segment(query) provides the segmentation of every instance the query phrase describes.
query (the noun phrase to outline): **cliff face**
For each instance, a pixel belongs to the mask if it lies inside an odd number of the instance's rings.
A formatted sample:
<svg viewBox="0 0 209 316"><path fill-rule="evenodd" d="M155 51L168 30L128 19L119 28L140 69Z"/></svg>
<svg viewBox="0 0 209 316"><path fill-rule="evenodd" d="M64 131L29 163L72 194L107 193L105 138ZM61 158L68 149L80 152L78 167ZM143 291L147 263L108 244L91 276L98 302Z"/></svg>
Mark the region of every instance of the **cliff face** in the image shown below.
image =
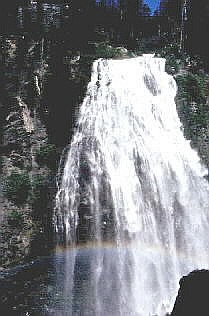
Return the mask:
<svg viewBox="0 0 209 316"><path fill-rule="evenodd" d="M1 265L4 266L8 264L14 263L29 255L32 251L31 246L32 241L36 236L44 233L44 229L41 217L48 218L47 209L42 210L43 204L36 212L40 212L38 218L34 221L34 216L35 190L42 191L50 174L50 170L45 166L40 166L37 162L36 156L42 146L46 145L48 141L46 129L40 118L40 110L43 80L46 70L46 65L41 57L34 64L33 59L37 49L42 50L42 44L32 41L26 43L23 37L13 37L1 40L2 53L1 58L1 66L2 70L1 83L1 143L0 147L1 153L1 191L0 202L1 224Z"/></svg>
<svg viewBox="0 0 209 316"><path fill-rule="evenodd" d="M63 149L68 143L76 106L81 102L90 73L91 62L81 59L78 53L73 53L62 46L58 40L51 40L41 39L33 40L24 36L1 37L1 48L2 46L0 65L1 69L0 88L1 93L0 98L0 127L0 152L1 156L0 165L0 250L1 258L0 267L4 267L47 252L52 245L52 218L56 188L56 175L60 155Z"/></svg>

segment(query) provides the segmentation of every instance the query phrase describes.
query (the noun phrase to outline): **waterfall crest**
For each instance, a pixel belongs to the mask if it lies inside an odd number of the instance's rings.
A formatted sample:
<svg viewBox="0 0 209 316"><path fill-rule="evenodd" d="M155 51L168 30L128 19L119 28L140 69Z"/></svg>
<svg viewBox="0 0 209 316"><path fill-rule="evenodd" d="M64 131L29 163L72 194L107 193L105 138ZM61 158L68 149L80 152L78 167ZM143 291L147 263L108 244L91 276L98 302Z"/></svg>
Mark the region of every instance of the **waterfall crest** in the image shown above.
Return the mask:
<svg viewBox="0 0 209 316"><path fill-rule="evenodd" d="M74 276L71 280L72 300L69 307L69 315L122 316L149 316L158 315L162 316L171 311L178 289L178 283L181 276L197 268L209 268L209 218L208 214L209 194L208 184L204 178L206 170L200 163L197 153L191 149L189 141L184 139L175 104L176 84L173 78L165 72L165 60L161 58L154 58L150 54L135 58L120 60L98 60L94 62L91 79L86 96L81 107L76 129L66 158L56 199L56 231L70 244L86 243L92 251L88 256L88 275L79 290L86 299L81 301L76 297L76 281L80 252L78 248L71 271Z"/></svg>

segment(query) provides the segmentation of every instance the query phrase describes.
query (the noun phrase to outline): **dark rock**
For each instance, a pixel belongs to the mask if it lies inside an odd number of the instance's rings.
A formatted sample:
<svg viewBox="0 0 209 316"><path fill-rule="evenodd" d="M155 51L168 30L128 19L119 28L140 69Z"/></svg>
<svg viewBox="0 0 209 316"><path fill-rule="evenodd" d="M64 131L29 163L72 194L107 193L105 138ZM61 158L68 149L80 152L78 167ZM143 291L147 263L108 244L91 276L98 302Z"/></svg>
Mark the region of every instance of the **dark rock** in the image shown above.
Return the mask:
<svg viewBox="0 0 209 316"><path fill-rule="evenodd" d="M209 270L200 270L198 271L194 271L187 276L184 276L180 281L180 288L176 300L173 311L172 310L171 316L209 316Z"/></svg>

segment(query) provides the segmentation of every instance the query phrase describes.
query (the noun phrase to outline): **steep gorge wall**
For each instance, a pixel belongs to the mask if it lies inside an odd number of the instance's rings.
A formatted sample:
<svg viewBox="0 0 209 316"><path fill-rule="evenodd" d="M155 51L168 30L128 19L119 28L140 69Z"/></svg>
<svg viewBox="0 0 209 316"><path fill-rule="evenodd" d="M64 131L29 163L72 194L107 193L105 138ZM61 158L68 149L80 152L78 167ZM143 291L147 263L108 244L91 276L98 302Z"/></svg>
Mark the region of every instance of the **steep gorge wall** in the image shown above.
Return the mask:
<svg viewBox="0 0 209 316"><path fill-rule="evenodd" d="M35 256L47 253L53 244L52 223L53 203L56 190L56 173L61 152L68 143L76 106L80 103L88 80L88 71L90 75L90 67L84 63L84 75L80 69L80 56L61 48L59 41L52 41L44 39L33 40L24 36L1 37L1 54L0 65L1 69L0 92L0 152L1 156L0 165L0 250L1 258L0 267L5 267Z"/></svg>
<svg viewBox="0 0 209 316"><path fill-rule="evenodd" d="M24 38L8 38L1 41L2 48L1 63L2 72L1 83L1 143L0 147L1 153L1 196L0 200L1 224L1 266L13 263L20 260L30 254L31 250L31 243L35 236L42 234L43 228L39 220L35 221L33 211L34 187L37 183L38 179L46 180L50 173L47 167L40 167L36 161L35 157L41 146L47 143L48 139L45 126L41 122L39 113L41 96L41 89L42 77L45 71L45 66L39 58L35 65L32 61L36 48L40 49L40 43L24 42ZM43 213L40 217L48 217L47 210L38 210Z"/></svg>

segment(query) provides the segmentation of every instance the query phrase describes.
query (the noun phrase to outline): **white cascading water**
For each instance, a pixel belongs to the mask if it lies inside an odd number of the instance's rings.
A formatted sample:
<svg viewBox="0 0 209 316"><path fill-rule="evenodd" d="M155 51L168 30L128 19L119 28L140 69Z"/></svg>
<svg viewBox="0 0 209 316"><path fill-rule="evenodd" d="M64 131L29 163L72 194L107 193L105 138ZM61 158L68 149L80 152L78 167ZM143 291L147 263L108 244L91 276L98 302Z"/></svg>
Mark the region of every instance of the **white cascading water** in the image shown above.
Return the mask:
<svg viewBox="0 0 209 316"><path fill-rule="evenodd" d="M78 304L74 297L66 315L125 316L142 316L163 315L171 311L177 294L179 278L195 269L209 268L209 204L209 191L208 184L204 177L206 170L201 166L197 153L191 149L189 141L184 139L175 104L176 84L173 78L165 72L165 60L148 54L137 58L118 60L99 60L94 62L91 80L88 86L87 93L80 110L77 127L67 155L57 195L56 226L58 233L65 236L66 241L73 244L85 242L87 247L92 248L92 253L88 259L88 275L84 281L80 280L79 290L85 298ZM68 286L69 296L79 295L76 289L76 275L67 280L73 284ZM70 275L78 274L79 269L76 265L76 256L73 252L74 260L71 264Z"/></svg>

